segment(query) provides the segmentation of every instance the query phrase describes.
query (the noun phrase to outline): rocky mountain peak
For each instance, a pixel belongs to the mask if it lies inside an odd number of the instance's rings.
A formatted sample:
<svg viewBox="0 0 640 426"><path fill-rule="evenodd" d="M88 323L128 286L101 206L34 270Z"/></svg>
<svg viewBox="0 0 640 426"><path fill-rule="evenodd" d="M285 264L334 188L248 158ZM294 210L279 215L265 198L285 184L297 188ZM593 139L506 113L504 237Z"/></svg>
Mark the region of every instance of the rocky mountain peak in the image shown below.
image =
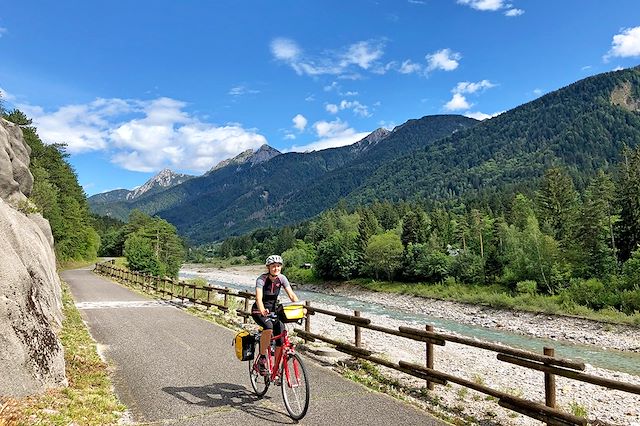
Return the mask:
<svg viewBox="0 0 640 426"><path fill-rule="evenodd" d="M383 128L378 128L361 140L355 143L354 146L357 149L361 151L366 149L377 144L391 134L393 132Z"/></svg>
<svg viewBox="0 0 640 426"><path fill-rule="evenodd" d="M165 168L141 186L133 190L126 195L126 200L131 200L139 197L146 193L168 188L184 182L192 178L194 176L176 173L169 169Z"/></svg>
<svg viewBox="0 0 640 426"><path fill-rule="evenodd" d="M244 151L232 158L222 161L212 168L208 173L212 172L230 165L234 165L239 166L248 162L252 166L265 162L282 153L266 144L264 144L256 150L250 149Z"/></svg>

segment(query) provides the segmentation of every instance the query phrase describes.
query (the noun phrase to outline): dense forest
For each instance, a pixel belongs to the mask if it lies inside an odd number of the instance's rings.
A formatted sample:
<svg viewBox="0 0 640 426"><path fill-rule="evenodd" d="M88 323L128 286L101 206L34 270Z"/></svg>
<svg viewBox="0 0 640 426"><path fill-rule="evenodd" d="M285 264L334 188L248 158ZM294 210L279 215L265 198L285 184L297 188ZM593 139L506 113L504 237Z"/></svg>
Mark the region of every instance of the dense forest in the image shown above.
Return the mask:
<svg viewBox="0 0 640 426"><path fill-rule="evenodd" d="M215 248L216 255L224 257L243 256L258 262L270 253L282 253L288 267L287 274L304 279L344 280L359 277L420 283L457 283L489 286L499 284L506 292L555 295L562 293L571 301L597 310L609 307L628 313L640 311L640 150L624 147L621 160L611 175L599 170L580 192L566 169L555 167L547 169L537 187L529 194L517 193L504 202L505 208L497 211L477 200L474 207L460 203L377 202L351 209L343 203L308 222L280 229L261 229L245 235L227 239ZM213 250L204 246L196 255L204 257ZM312 269L301 268L305 263L312 264Z"/></svg>
<svg viewBox="0 0 640 426"><path fill-rule="evenodd" d="M33 209L41 213L49 221L54 239L56 256L59 261L82 260L95 260L100 243L100 239L93 227L84 190L79 184L75 172L68 162L64 144L45 144L40 138L31 120L25 114L18 110L6 111L2 109L2 117L20 126L23 133L24 139L31 149L30 162L30 170L34 178L33 190L29 198L33 205Z"/></svg>

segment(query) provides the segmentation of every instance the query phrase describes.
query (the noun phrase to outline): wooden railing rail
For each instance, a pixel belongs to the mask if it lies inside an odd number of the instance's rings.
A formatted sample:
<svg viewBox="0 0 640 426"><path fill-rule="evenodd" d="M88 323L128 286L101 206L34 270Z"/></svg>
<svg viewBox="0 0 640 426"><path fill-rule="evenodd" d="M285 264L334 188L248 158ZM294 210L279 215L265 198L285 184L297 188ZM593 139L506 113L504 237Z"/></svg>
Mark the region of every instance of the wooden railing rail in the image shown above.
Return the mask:
<svg viewBox="0 0 640 426"><path fill-rule="evenodd" d="M393 329L372 324L371 319L363 317L357 310L351 315L310 306L312 302L306 301L307 313L303 328L293 330L306 341L319 340L333 345L339 351L425 380L428 389L434 389L434 384L444 385L451 382L497 398L500 406L552 425L586 425L587 419L562 411L556 407L556 392L555 375L562 376L574 380L593 384L630 393L640 394L640 386L584 373L585 367L584 362L554 356L553 348L544 347L542 354L460 336L435 332L432 325L426 325L424 330L403 326ZM508 394L478 383L435 370L435 346L445 346L446 341L496 352L498 360L544 373L545 405ZM165 296L177 297L209 308L214 307L226 313L230 310L230 297L243 300L243 308L234 310L246 323L249 316L249 301L256 298L254 293L239 291L207 285L203 286L163 277L155 277L115 267L112 263L97 263L95 271L107 275ZM362 346L362 328L425 343L426 347L425 355L426 361L424 366L399 360L398 364L375 356L373 352ZM311 333L312 317L315 313L332 316L335 321L354 326L354 344L338 341L328 336ZM211 302L211 292L223 296L223 303ZM206 292L206 298L202 299L197 296Z"/></svg>

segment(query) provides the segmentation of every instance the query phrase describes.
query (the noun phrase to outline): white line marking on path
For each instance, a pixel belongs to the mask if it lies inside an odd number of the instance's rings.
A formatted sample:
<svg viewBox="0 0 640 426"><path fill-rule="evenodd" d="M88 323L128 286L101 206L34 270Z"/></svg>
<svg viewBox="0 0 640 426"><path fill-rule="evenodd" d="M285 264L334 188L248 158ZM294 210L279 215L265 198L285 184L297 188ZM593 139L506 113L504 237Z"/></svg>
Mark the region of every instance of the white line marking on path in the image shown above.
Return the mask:
<svg viewBox="0 0 640 426"><path fill-rule="evenodd" d="M84 302L76 303L76 307L80 310L85 309L101 309L124 308L136 308L159 307L172 307L173 305L165 301L103 301L101 302Z"/></svg>

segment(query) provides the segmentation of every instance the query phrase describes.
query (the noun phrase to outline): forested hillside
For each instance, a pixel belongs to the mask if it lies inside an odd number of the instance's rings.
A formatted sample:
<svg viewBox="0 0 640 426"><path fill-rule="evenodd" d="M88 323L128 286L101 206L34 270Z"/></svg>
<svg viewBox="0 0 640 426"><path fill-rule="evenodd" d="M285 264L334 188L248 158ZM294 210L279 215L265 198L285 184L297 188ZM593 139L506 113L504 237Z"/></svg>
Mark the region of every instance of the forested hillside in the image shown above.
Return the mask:
<svg viewBox="0 0 640 426"><path fill-rule="evenodd" d="M79 184L75 172L66 160L67 156L64 144L47 145L43 143L31 121L25 114L18 110L9 111L2 111L3 117L21 127L25 140L31 149L30 162L30 170L34 178L33 190L29 199L35 205L34 210L40 212L49 221L54 239L56 256L59 261L95 259L100 242L99 236L93 228L85 193L83 189Z"/></svg>
<svg viewBox="0 0 640 426"><path fill-rule="evenodd" d="M640 117L638 103L640 91L640 68L636 68L607 73L585 79L500 115L465 131L461 131L408 155L385 164L360 188L349 197L356 204L377 199L402 200L418 197L443 200L496 193L496 189L531 188L548 167L562 164L574 180L577 187L583 189L598 168L606 168L618 159L624 144L634 146L640 142Z"/></svg>

